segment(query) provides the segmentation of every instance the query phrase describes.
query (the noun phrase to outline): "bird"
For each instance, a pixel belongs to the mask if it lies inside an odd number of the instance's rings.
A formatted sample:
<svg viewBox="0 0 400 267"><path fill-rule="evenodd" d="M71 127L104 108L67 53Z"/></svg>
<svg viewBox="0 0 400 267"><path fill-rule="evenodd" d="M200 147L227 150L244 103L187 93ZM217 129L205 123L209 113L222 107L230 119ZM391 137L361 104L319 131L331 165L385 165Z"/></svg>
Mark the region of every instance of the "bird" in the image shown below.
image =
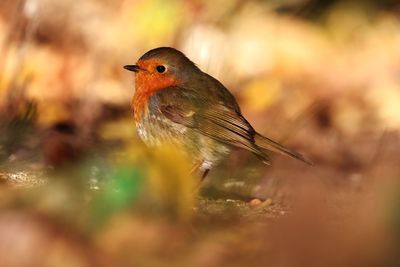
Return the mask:
<svg viewBox="0 0 400 267"><path fill-rule="evenodd" d="M310 161L302 155L257 132L245 118L233 94L219 81L210 75L204 72L182 52L172 47L159 47L151 50L142 55L134 65L125 65L124 68L135 73L135 90L131 105L138 135L148 147L160 146L166 144L175 145L185 151L192 161L193 168L202 178L234 149L239 148L250 151L266 164L270 165L270 158L266 152L270 151L285 155L311 165Z"/></svg>

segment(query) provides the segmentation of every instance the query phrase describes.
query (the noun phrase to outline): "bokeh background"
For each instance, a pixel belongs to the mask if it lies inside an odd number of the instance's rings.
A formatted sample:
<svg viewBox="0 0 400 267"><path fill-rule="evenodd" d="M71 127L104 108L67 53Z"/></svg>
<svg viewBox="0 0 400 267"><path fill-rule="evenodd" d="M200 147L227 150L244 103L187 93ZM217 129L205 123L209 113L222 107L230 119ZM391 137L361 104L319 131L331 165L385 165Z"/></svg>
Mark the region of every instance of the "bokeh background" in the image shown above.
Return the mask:
<svg viewBox="0 0 400 267"><path fill-rule="evenodd" d="M283 266L399 266L400 258L400 4L397 0L248 0L173 0L169 1L153 0L0 0L0 266ZM182 51L204 71L219 79L236 97L245 116L259 132L304 154L315 163L313 167L273 154L273 166L265 166L245 151L237 151L211 173L198 192L194 191L196 180L188 175L190 167L186 158L170 147L148 150L137 137L129 105L134 91L134 75L121 67L133 63L145 52L158 46L172 46Z"/></svg>

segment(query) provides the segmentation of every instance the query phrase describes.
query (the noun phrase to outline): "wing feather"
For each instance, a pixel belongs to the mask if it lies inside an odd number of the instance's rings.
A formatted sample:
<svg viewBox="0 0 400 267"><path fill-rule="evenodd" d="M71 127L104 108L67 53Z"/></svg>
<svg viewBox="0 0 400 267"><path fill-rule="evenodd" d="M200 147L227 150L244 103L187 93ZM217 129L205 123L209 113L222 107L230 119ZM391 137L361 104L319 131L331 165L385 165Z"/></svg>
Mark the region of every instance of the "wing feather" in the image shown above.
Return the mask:
<svg viewBox="0 0 400 267"><path fill-rule="evenodd" d="M184 89L174 87L161 91L158 95L160 101L159 108L162 113L173 122L178 123L197 130L203 134L220 142L249 150L255 154L266 163L269 163L269 157L254 144L254 137L255 131L247 121L237 112L226 107L219 103L206 103L207 100L195 95L181 93ZM175 90L180 90L180 93L176 93Z"/></svg>

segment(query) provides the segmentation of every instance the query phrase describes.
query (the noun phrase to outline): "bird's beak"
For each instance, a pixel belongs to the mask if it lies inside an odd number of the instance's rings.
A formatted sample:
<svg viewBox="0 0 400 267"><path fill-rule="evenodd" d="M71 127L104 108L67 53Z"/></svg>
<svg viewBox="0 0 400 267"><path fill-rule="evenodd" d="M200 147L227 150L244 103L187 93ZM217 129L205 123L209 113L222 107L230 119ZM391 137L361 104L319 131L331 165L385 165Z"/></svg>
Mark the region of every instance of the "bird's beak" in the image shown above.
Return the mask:
<svg viewBox="0 0 400 267"><path fill-rule="evenodd" d="M141 69L138 65L125 65L124 68L130 71L137 72Z"/></svg>

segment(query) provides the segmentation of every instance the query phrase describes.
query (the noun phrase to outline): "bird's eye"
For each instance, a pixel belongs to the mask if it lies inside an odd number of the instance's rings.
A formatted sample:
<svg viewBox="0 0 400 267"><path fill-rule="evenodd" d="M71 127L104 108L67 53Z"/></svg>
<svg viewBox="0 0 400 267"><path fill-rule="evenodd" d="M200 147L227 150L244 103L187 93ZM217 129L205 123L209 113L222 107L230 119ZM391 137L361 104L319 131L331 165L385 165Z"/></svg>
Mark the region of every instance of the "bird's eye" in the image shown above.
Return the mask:
<svg viewBox="0 0 400 267"><path fill-rule="evenodd" d="M166 71L166 67L162 65L158 65L156 68L157 72L162 73L164 73Z"/></svg>

